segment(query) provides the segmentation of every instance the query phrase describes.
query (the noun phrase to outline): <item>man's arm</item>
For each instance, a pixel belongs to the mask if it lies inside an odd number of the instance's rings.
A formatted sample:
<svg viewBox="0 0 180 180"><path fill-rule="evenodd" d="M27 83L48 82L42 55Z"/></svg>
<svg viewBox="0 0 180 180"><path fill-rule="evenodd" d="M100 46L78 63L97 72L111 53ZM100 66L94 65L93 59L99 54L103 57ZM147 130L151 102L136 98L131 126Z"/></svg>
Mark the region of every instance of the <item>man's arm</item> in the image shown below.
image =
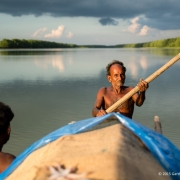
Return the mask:
<svg viewBox="0 0 180 180"><path fill-rule="evenodd" d="M96 117L97 116L102 116L106 114L105 110L101 109L103 105L104 101L105 88L101 88L98 92L96 98L96 100L94 106L92 110L92 116Z"/></svg>
<svg viewBox="0 0 180 180"><path fill-rule="evenodd" d="M144 92L140 92L136 100L136 105L139 106L140 106L144 103L145 99L145 90Z"/></svg>
<svg viewBox="0 0 180 180"><path fill-rule="evenodd" d="M139 88L139 95L137 92L133 97L133 99L137 106L141 106L144 102L146 97L145 98L145 93L149 86L147 82L146 82L142 79L139 80L141 81L137 84Z"/></svg>

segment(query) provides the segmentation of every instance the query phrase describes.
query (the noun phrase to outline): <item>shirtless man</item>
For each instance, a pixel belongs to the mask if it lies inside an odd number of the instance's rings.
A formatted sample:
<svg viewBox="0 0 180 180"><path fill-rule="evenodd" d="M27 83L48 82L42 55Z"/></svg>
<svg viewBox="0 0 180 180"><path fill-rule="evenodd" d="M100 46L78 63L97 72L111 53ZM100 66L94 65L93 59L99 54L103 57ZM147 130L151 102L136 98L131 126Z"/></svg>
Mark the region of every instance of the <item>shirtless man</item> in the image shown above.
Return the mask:
<svg viewBox="0 0 180 180"><path fill-rule="evenodd" d="M92 110L92 114L94 117L97 116L102 116L106 114L106 109L107 109L121 98L131 90L134 88L129 86L124 86L126 75L125 77L126 68L125 68L123 63L117 60L115 60L108 64L106 68L107 72L107 78L111 85L110 87L103 87L99 89L94 106ZM132 118L133 113L134 109L134 104L138 105L136 106L141 106L143 103L145 99L145 91L146 91L148 87L148 83L140 79L140 81L138 84L139 89L139 93L135 94L120 106L116 109L115 108L114 112L118 112L130 118Z"/></svg>
<svg viewBox="0 0 180 180"><path fill-rule="evenodd" d="M10 127L10 121L13 119L14 115L9 106L5 105L4 103L0 102L0 173L4 171L12 162L15 158L15 156L11 154L2 152L3 145L6 144L9 139L10 135L11 128Z"/></svg>

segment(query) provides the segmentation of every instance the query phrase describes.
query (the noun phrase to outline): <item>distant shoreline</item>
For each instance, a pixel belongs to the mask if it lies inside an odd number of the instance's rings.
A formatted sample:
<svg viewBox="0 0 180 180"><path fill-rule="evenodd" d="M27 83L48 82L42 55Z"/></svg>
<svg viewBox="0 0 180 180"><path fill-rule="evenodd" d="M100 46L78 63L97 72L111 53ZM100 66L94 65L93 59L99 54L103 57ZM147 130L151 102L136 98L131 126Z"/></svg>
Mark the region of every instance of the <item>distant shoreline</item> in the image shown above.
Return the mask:
<svg viewBox="0 0 180 180"><path fill-rule="evenodd" d="M17 39L11 39L13 40L8 39L4 39L1 41L0 42L0 48L7 49L43 49L48 48L46 49L57 48L180 48L180 37L176 37L178 38L171 38L167 39L159 40L148 42L132 44L128 44L110 45L111 46L105 45L83 45L69 44L53 42L37 40L33 40Z"/></svg>

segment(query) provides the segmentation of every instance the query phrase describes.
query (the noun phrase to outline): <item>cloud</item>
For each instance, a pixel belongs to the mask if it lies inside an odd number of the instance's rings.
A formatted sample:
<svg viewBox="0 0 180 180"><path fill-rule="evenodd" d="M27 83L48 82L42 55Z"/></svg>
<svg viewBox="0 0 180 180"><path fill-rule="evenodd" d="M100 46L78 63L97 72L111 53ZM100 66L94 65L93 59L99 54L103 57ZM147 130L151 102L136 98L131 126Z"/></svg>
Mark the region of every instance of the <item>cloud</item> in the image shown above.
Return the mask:
<svg viewBox="0 0 180 180"><path fill-rule="evenodd" d="M120 19L125 21L143 15L147 19L140 19L139 22L142 26L147 26L151 28L157 28L155 29L165 30L180 29L180 25L179 21L180 17L180 5L179 0L136 0L136 3L132 4L131 0L110 0L112 1L106 0L79 0L74 3L74 0L34 0L28 1L18 0L14 1L2 0L0 7L0 13L9 14L13 16L31 15L38 16L45 15L49 15L55 17L92 17L100 19L99 22L103 25L116 25L117 21L114 21L114 19ZM109 17L110 20L106 19L103 17Z"/></svg>
<svg viewBox="0 0 180 180"><path fill-rule="evenodd" d="M118 21L115 21L114 19L107 17L106 18L102 18L99 20L100 24L104 26L109 25L117 26L118 25Z"/></svg>
<svg viewBox="0 0 180 180"><path fill-rule="evenodd" d="M55 38L59 37L63 34L64 30L65 27L62 25L60 26L58 26L58 28L54 30L51 31L51 33L45 35L44 37L49 38Z"/></svg>
<svg viewBox="0 0 180 180"><path fill-rule="evenodd" d="M134 34L138 32L136 31L139 31L140 24L138 24L138 22L139 18L137 17L131 20L131 22L132 24L128 27L127 32L133 33Z"/></svg>
<svg viewBox="0 0 180 180"><path fill-rule="evenodd" d="M139 33L138 34L138 35L143 36L147 35L149 30L151 29L147 26L143 26Z"/></svg>
<svg viewBox="0 0 180 180"><path fill-rule="evenodd" d="M45 28L38 29L37 32L36 30L32 36L33 37L41 37L47 29L48 28L43 27Z"/></svg>
<svg viewBox="0 0 180 180"><path fill-rule="evenodd" d="M123 29L122 32L127 32L141 36L143 36L148 35L148 31L149 33L151 29L152 32L152 29L146 25L142 26L139 22L140 17L139 19L139 17L136 17L131 20L130 21L131 23L127 29Z"/></svg>
<svg viewBox="0 0 180 180"><path fill-rule="evenodd" d="M73 33L71 32L69 32L66 37L69 38L73 37Z"/></svg>

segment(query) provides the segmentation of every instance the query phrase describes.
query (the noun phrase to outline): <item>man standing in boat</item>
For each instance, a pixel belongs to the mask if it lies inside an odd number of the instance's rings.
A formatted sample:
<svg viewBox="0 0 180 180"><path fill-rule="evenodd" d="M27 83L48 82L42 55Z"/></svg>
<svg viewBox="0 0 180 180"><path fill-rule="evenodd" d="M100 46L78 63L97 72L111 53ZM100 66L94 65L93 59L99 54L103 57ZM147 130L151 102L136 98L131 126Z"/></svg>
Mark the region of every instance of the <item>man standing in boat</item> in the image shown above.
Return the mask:
<svg viewBox="0 0 180 180"><path fill-rule="evenodd" d="M126 94L134 88L129 86L124 86L126 75L125 76L126 68L122 62L117 60L115 60L108 64L106 68L107 78L111 85L110 87L103 87L99 89L94 106L92 110L92 114L94 117L97 116L102 116L106 114L106 110ZM135 94L120 106L114 110L114 112L118 112L122 114L127 117L132 118L133 113L134 109L134 104L138 105L136 106L141 106L143 103L145 99L145 93L148 87L148 83L141 79L140 78L140 82L137 84L139 88L139 92Z"/></svg>

